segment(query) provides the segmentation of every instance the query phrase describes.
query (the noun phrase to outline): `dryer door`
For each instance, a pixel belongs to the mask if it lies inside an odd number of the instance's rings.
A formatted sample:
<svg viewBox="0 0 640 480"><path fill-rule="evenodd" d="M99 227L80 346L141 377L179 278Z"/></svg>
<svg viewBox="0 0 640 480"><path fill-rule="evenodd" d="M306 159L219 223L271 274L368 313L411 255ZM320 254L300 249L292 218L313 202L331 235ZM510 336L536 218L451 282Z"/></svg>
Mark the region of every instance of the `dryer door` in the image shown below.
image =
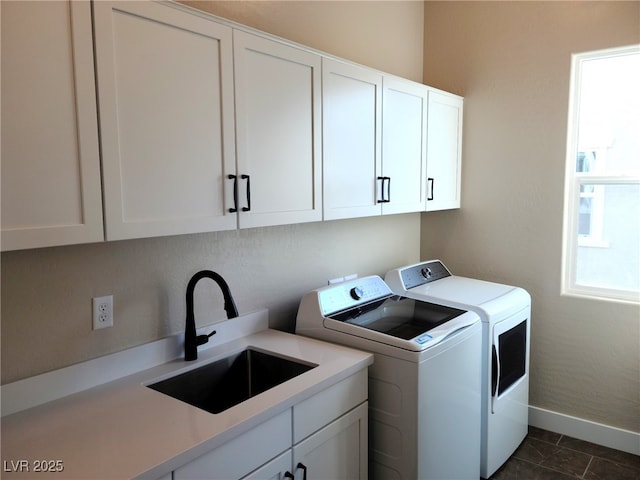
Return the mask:
<svg viewBox="0 0 640 480"><path fill-rule="evenodd" d="M528 348L529 344L528 339L528 316L524 311L494 325L492 336L491 393L492 413L497 413L509 392L525 379L528 372Z"/></svg>

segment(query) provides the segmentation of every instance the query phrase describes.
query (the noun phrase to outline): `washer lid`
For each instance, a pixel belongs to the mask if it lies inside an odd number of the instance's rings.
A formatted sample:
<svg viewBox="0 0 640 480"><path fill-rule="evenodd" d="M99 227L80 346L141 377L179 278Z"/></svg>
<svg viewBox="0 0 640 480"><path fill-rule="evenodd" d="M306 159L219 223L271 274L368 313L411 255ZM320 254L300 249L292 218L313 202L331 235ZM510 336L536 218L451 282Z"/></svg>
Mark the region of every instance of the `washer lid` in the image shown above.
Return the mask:
<svg viewBox="0 0 640 480"><path fill-rule="evenodd" d="M324 319L323 324L324 328L366 339L370 341L385 344L406 350L419 352L429 349L455 334L478 322L479 318L477 314L460 309L395 295L390 297L336 313Z"/></svg>
<svg viewBox="0 0 640 480"><path fill-rule="evenodd" d="M332 285L315 290L316 306L319 315L308 315L321 323L323 328L408 350L420 352L432 347L451 335L479 321L479 316L464 309L433 304L417 299L411 299L395 295L379 276L369 276ZM301 318L300 323L309 323L309 319Z"/></svg>
<svg viewBox="0 0 640 480"><path fill-rule="evenodd" d="M406 340L416 339L444 324L467 312L463 310L399 296L394 296L331 315L328 318L354 325L394 337ZM422 344L434 337L433 332L418 343Z"/></svg>

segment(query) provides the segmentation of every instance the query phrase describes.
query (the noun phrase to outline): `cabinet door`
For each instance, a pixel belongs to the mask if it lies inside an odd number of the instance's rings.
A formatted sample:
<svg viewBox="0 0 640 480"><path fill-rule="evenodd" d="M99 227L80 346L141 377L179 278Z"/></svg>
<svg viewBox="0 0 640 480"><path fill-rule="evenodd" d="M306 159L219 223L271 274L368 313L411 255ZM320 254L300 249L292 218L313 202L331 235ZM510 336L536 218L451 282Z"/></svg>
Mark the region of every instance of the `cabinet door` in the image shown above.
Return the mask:
<svg viewBox="0 0 640 480"><path fill-rule="evenodd" d="M428 90L426 86L398 78L385 76L383 80L382 163L386 185L384 193L386 202L381 205L383 214L415 212L424 210L426 186L426 132Z"/></svg>
<svg viewBox="0 0 640 480"><path fill-rule="evenodd" d="M290 460L291 436L291 410L287 410L271 418L254 428L243 433L211 451L180 467L173 472L173 480L235 479L242 478L253 472L255 474L247 478L258 478L256 471L265 466L265 478L269 478L279 473L275 469L284 467L283 473L290 469L290 463L275 462L270 464L273 459L278 459L284 453L289 453L288 459Z"/></svg>
<svg viewBox="0 0 640 480"><path fill-rule="evenodd" d="M426 211L432 211L459 208L461 195L461 162L463 107L463 99L455 95L431 90L429 93L428 110L427 143L427 194Z"/></svg>
<svg viewBox="0 0 640 480"><path fill-rule="evenodd" d="M381 174L381 113L382 75L375 71L323 57L323 158L324 180L324 216L326 220L377 215L381 214L381 179L377 179Z"/></svg>
<svg viewBox="0 0 640 480"><path fill-rule="evenodd" d="M234 30L235 94L236 103L237 141L239 224L241 228L322 220L320 124L320 107L321 57L316 54L245 32Z"/></svg>
<svg viewBox="0 0 640 480"><path fill-rule="evenodd" d="M103 241L101 192L93 59L90 2L51 1L47 2L1 2L2 90L2 159L1 186L2 250L9 250Z"/></svg>
<svg viewBox="0 0 640 480"><path fill-rule="evenodd" d="M105 202L106 236L108 240L230 229L236 228L236 215L227 211L224 192L226 176L235 172L233 101L232 33L230 28L169 5L152 2L100 2L94 2L96 52Z"/></svg>
<svg viewBox="0 0 640 480"><path fill-rule="evenodd" d="M306 466L308 478L340 480L366 480L368 476L368 436L367 413L368 403L365 402L295 446L293 462L296 478Z"/></svg>
<svg viewBox="0 0 640 480"><path fill-rule="evenodd" d="M287 451L250 474L242 478L242 480L284 480L291 477L284 476L287 472L291 473L292 469L291 465L292 463L292 450L287 450Z"/></svg>

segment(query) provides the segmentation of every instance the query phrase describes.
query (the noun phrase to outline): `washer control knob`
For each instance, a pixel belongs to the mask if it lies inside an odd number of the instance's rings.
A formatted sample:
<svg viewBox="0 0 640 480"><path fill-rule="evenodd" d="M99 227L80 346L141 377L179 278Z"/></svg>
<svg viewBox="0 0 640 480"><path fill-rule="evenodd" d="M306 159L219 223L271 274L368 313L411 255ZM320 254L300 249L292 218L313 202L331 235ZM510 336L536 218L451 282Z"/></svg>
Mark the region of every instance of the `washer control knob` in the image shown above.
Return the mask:
<svg viewBox="0 0 640 480"><path fill-rule="evenodd" d="M355 300L360 300L364 294L363 290L361 288L357 287L353 287L350 291L350 296Z"/></svg>
<svg viewBox="0 0 640 480"><path fill-rule="evenodd" d="M429 279L431 278L432 274L432 272L430 268L429 267L425 267L421 269L421 273L424 278Z"/></svg>

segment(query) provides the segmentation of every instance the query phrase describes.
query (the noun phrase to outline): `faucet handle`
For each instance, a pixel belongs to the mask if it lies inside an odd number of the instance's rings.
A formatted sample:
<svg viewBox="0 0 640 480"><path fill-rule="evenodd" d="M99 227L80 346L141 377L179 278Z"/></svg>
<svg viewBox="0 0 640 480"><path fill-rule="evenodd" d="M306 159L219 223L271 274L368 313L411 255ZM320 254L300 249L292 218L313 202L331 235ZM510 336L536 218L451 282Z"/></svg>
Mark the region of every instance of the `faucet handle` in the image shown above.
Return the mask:
<svg viewBox="0 0 640 480"><path fill-rule="evenodd" d="M211 334L205 335L198 335L196 338L196 344L197 346L202 345L208 342L209 338L215 334L216 334L216 331L215 330L210 333Z"/></svg>

